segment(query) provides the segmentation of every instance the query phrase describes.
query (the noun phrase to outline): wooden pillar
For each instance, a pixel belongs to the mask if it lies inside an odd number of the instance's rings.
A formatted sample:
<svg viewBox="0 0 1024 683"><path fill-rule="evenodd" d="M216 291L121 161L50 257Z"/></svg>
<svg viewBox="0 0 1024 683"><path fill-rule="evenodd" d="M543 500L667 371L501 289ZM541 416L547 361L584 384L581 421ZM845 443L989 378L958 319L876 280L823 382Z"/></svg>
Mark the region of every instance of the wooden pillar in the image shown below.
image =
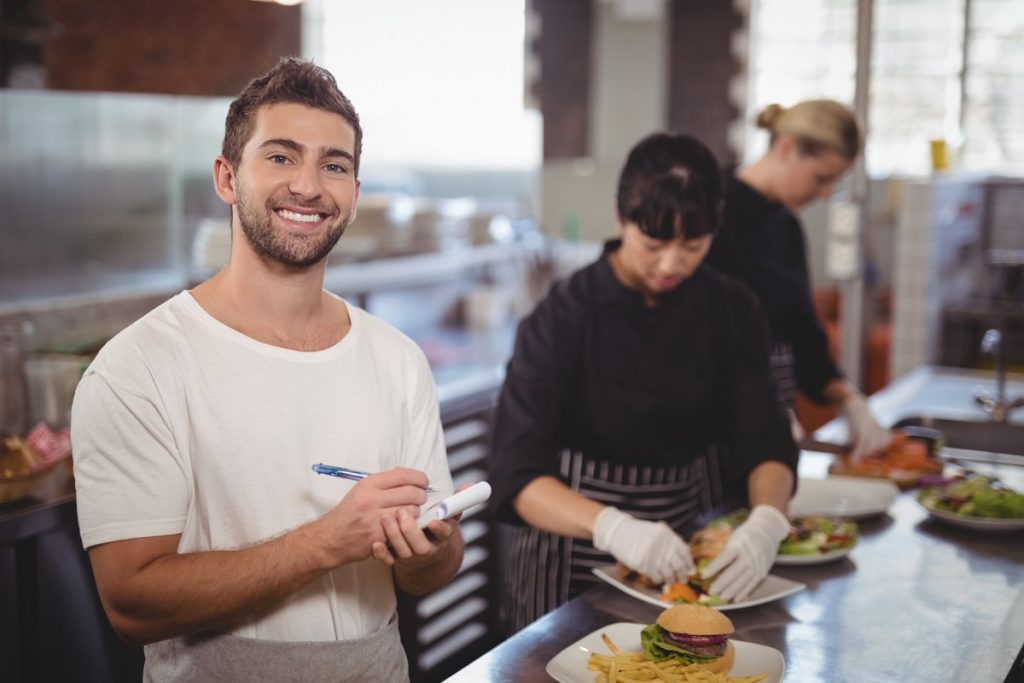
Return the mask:
<svg viewBox="0 0 1024 683"><path fill-rule="evenodd" d="M744 114L730 96L731 82L742 70L742 64L732 53L733 35L743 27L743 18L734 7L734 3L717 0L673 0L670 14L671 27L669 76L668 121L671 130L693 134L707 144L725 168L737 164L737 155L729 143L729 127Z"/></svg>

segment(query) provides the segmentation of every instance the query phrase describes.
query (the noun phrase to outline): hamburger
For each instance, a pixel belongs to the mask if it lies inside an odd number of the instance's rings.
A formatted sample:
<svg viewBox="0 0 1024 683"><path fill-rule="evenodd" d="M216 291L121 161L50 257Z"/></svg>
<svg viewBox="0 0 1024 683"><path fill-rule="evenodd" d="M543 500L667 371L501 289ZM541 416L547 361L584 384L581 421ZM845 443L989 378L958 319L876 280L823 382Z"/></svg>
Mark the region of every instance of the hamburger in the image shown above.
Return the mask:
<svg viewBox="0 0 1024 683"><path fill-rule="evenodd" d="M706 567L723 552L731 536L732 530L727 527L707 527L694 534L689 545L696 569L695 573L690 576L688 582L690 586L701 594L711 595L710 587L715 577L705 577L703 573ZM710 604L722 604L722 600L716 600Z"/></svg>
<svg viewBox="0 0 1024 683"><path fill-rule="evenodd" d="M645 627L641 633L641 641L646 659L657 661L673 658L687 665L698 663L712 673L727 673L731 670L735 657L735 650L729 639L734 630L731 620L719 611L705 606L693 604L680 604L667 609L660 614L655 623Z"/></svg>
<svg viewBox="0 0 1024 683"><path fill-rule="evenodd" d="M696 532L691 539L689 546L692 556L697 564L706 564L717 557L725 548L731 536L732 529L724 527L707 527Z"/></svg>

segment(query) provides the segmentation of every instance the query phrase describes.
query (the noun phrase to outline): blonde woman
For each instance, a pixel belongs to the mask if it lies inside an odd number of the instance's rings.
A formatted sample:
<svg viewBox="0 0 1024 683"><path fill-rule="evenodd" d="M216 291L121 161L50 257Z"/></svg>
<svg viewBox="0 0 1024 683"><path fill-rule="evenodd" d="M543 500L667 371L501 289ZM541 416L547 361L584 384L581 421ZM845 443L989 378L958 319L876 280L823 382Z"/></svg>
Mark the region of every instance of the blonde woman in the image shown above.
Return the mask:
<svg viewBox="0 0 1024 683"><path fill-rule="evenodd" d="M864 396L844 375L829 356L826 336L813 305L804 234L796 212L813 201L827 198L861 152L861 134L852 112L837 101L820 99L804 101L788 108L772 103L757 116L757 125L770 133L770 143L764 155L726 180L723 221L708 256L709 264L746 282L759 297L770 321L774 345L772 356L781 401L791 412L798 388L814 402L836 406L848 420L855 458L875 453L887 445L891 436L871 414Z"/></svg>

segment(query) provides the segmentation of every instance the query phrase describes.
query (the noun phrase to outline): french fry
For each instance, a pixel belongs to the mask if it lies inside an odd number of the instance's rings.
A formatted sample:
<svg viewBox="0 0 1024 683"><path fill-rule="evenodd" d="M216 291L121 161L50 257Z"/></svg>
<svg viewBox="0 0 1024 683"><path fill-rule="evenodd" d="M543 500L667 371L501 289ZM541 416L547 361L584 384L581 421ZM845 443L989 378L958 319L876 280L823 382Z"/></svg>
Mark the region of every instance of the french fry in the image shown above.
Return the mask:
<svg viewBox="0 0 1024 683"><path fill-rule="evenodd" d="M599 683L647 683L654 681L665 683L761 683L767 679L766 673L743 677L731 677L724 673L712 673L699 664L686 665L676 661L664 660L657 662L646 660L641 652L622 652L607 634L602 633L601 638L612 654L608 655L592 651L588 660L588 669L597 672L595 680Z"/></svg>

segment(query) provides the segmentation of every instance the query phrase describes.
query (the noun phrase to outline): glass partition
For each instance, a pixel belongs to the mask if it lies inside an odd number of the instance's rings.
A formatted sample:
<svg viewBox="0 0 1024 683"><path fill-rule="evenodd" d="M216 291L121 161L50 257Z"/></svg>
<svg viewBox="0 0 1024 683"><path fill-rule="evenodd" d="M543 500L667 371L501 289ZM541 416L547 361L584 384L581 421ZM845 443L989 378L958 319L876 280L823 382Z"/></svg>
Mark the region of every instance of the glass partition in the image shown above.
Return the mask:
<svg viewBox="0 0 1024 683"><path fill-rule="evenodd" d="M188 224L217 209L210 179L210 164L219 147L226 100L139 95L6 91L0 94L0 252L0 307L28 302L113 292L132 293L181 287L187 280Z"/></svg>

